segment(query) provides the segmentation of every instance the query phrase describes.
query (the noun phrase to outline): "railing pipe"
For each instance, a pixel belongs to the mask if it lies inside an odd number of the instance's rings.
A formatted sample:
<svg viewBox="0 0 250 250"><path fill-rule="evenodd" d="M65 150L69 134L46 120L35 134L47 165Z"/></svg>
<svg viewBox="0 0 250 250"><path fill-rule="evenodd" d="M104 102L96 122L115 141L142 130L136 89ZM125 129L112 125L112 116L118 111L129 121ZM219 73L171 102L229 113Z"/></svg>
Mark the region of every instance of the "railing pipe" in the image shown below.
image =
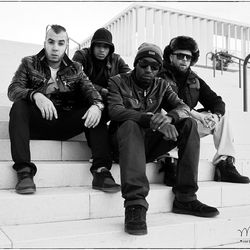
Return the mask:
<svg viewBox="0 0 250 250"><path fill-rule="evenodd" d="M248 95L247 91L248 93L247 86L247 64L249 60L250 56L250 53L245 59L243 65L243 111L246 112L248 111Z"/></svg>

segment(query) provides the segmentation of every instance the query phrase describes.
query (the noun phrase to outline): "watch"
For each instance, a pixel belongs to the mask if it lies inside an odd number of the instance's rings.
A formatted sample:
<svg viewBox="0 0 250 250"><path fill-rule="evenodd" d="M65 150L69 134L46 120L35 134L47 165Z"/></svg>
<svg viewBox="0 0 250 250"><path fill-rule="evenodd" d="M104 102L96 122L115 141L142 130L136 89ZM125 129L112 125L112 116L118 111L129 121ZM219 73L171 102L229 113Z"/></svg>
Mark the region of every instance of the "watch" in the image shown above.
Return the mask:
<svg viewBox="0 0 250 250"><path fill-rule="evenodd" d="M105 110L104 109L104 104L100 102L93 104L96 105L100 110L101 111Z"/></svg>

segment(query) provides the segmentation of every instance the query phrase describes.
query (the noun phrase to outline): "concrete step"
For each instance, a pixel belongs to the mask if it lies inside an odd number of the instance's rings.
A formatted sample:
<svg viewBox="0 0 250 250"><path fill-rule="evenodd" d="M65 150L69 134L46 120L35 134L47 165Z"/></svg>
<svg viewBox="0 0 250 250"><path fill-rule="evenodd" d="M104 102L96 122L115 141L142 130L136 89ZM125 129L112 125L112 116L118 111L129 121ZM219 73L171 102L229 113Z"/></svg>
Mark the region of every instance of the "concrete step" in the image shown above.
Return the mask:
<svg viewBox="0 0 250 250"><path fill-rule="evenodd" d="M141 248L145 249L158 248L164 249L169 248L198 248L217 247L227 244L238 244L245 239L248 239L245 234L241 235L242 230L249 227L250 215L250 206L245 206L241 207L229 207L220 209L220 215L214 218L203 218L192 216L169 213L147 214L148 234L143 236L135 236L124 233L124 212L122 208L122 217L73 221L52 223L47 223L13 226L1 226L0 247L25 248L44 248L48 249L59 248L67 248L71 249L80 248L109 248L116 249L121 248L125 249L136 248ZM250 245L246 243L246 247Z"/></svg>
<svg viewBox="0 0 250 250"><path fill-rule="evenodd" d="M35 161L38 170L34 180L38 188L42 188L47 187L47 188L54 187L77 187L82 186L91 185L92 181L92 176L89 170L91 166L91 163L84 161ZM13 189L15 186L17 181L16 172L12 168L13 162L6 161L6 162L1 161L0 164L0 189ZM214 165L209 161L204 159L199 161L198 178L199 181L212 181L214 176ZM150 183L163 183L163 172L159 173L160 165L156 163L148 163L146 169L146 173ZM246 175L250 177L250 160L237 160L236 165L237 169L241 174ZM115 178L116 182L120 183L120 169L118 164L113 164L111 171L114 178Z"/></svg>
<svg viewBox="0 0 250 250"><path fill-rule="evenodd" d="M13 190L0 190L0 225L6 225L27 224L52 222L89 219L113 217L123 215L123 200L120 192L113 194L104 193L100 191L92 190L89 185L84 187L50 188L38 188L36 194L32 195L19 195ZM199 182L199 189L197 193L198 199L207 204L218 207L226 207L250 205L250 185L244 184L236 184L212 182ZM149 213L151 214L171 211L173 198L172 188L159 184L151 184L149 194L147 198L149 205Z"/></svg>
<svg viewBox="0 0 250 250"><path fill-rule="evenodd" d="M90 150L88 146L86 141L63 141L41 140L30 140L31 157L33 161L45 160L50 161L67 160L71 161L84 160L88 160L91 156ZM0 150L1 154L0 157L0 161L8 161L12 160L10 150L10 139L0 139Z"/></svg>

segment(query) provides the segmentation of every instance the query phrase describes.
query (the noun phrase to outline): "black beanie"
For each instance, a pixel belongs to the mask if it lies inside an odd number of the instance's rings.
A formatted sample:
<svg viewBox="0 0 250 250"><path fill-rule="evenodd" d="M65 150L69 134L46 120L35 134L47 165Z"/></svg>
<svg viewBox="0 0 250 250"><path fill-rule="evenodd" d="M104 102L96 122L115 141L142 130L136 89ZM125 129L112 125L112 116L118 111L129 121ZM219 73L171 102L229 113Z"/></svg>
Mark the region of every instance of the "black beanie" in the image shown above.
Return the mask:
<svg viewBox="0 0 250 250"><path fill-rule="evenodd" d="M113 43L112 42L112 35L110 31L104 28L99 28L101 29L96 30L92 38L91 43L91 52L93 49L94 44L99 43L103 43L109 45L110 49L109 54L112 54L114 52L115 48Z"/></svg>
<svg viewBox="0 0 250 250"><path fill-rule="evenodd" d="M144 43L139 46L138 51L134 60L134 68L140 58L150 57L158 61L161 66L162 66L162 53L161 49L157 45L150 43Z"/></svg>
<svg viewBox="0 0 250 250"><path fill-rule="evenodd" d="M164 61L167 61L165 62L170 63L170 61L169 57L174 51L179 50L189 50L192 54L191 66L192 66L198 61L199 55L199 51L198 46L196 42L193 38L186 36L179 36L172 39L171 40L169 44L165 47L163 55Z"/></svg>

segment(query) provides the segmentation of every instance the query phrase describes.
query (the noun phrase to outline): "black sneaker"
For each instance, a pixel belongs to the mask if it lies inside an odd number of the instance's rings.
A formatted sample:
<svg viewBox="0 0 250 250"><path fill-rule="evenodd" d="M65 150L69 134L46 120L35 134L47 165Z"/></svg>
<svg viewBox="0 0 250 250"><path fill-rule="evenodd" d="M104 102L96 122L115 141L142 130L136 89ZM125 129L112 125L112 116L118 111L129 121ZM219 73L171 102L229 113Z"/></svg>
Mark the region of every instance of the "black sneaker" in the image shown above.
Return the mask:
<svg viewBox="0 0 250 250"><path fill-rule="evenodd" d="M146 214L146 208L140 205L132 205L125 208L125 232L129 233L127 234L138 235L143 235L147 234Z"/></svg>
<svg viewBox="0 0 250 250"><path fill-rule="evenodd" d="M188 202L183 202L177 201L175 198L173 205L173 209L171 210L175 213L182 214L186 214L193 215L201 217L214 217L219 214L219 212L216 207L211 207L207 205L202 203L198 200L196 200Z"/></svg>
<svg viewBox="0 0 250 250"><path fill-rule="evenodd" d="M92 187L93 189L100 190L105 192L112 193L119 192L121 188L120 189L120 185L115 183L115 181L110 172L107 168L103 167L100 172L94 171L92 172L93 176Z"/></svg>
<svg viewBox="0 0 250 250"><path fill-rule="evenodd" d="M29 167L27 167L23 169L18 171L17 172L18 181L15 188L16 192L20 194L32 194L36 192L36 186L33 180L34 175Z"/></svg>
<svg viewBox="0 0 250 250"><path fill-rule="evenodd" d="M250 182L249 177L240 175L240 174L237 170L234 165L234 158L230 156L225 160L222 160L218 163L217 163L215 167L215 171L214 180L217 181L229 182L236 183L248 183Z"/></svg>

